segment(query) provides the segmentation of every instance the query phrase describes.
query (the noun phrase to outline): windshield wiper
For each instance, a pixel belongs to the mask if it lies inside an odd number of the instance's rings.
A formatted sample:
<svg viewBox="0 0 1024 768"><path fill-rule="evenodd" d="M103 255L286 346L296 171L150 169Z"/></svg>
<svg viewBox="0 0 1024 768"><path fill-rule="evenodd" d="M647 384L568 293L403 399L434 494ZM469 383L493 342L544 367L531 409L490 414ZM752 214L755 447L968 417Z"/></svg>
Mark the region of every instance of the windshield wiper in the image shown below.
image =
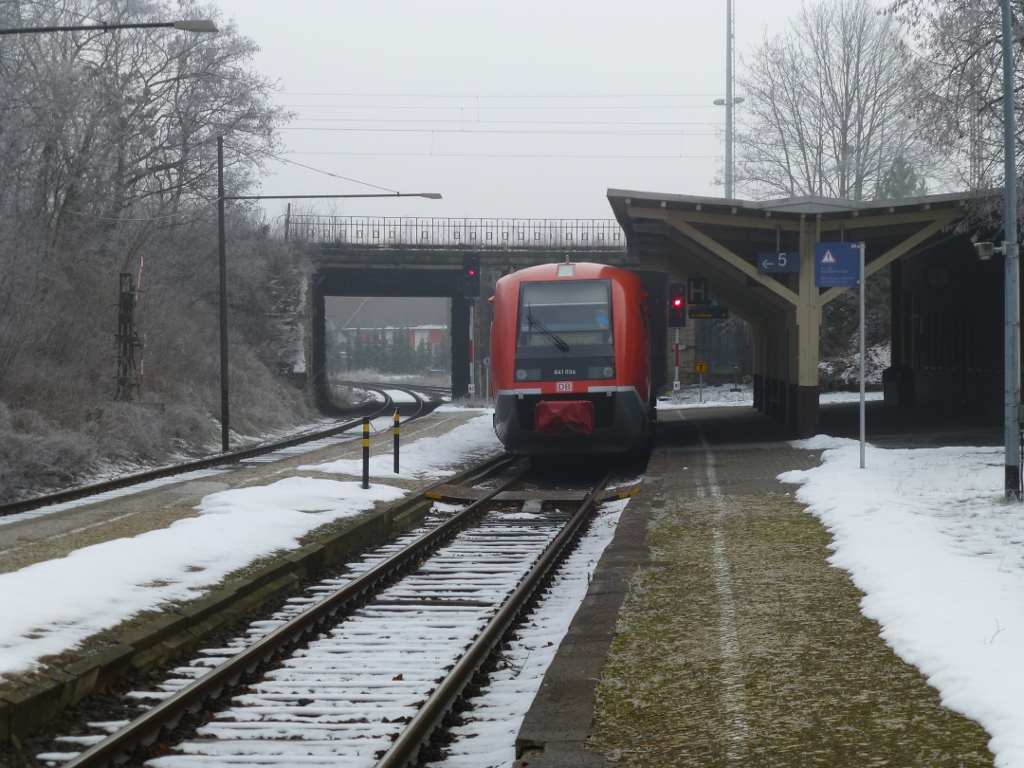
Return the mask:
<svg viewBox="0 0 1024 768"><path fill-rule="evenodd" d="M528 322L530 326L538 329L551 340L558 349L564 353L570 351L570 346L560 337L538 320L534 319L528 307Z"/></svg>

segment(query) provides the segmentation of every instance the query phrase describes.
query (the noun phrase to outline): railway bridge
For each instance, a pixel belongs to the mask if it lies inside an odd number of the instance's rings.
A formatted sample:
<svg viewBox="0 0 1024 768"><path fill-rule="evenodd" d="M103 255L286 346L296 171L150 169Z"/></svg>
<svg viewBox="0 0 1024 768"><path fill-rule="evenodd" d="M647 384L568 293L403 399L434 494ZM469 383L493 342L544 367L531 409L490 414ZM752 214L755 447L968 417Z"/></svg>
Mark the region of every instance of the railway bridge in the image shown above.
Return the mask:
<svg viewBox="0 0 1024 768"><path fill-rule="evenodd" d="M636 267L627 254L625 234L616 220L374 218L302 215L289 217L286 229L289 240L307 243L316 263L311 292L312 312L311 379L319 407L330 409L327 375L325 298L331 296L414 297L446 297L451 299L452 387L455 398L483 390L491 307L485 299L492 295L495 281L504 273L532 265L567 259ZM462 282L462 256L467 253L480 256L480 293L472 296L465 294ZM651 276L652 291L660 281Z"/></svg>

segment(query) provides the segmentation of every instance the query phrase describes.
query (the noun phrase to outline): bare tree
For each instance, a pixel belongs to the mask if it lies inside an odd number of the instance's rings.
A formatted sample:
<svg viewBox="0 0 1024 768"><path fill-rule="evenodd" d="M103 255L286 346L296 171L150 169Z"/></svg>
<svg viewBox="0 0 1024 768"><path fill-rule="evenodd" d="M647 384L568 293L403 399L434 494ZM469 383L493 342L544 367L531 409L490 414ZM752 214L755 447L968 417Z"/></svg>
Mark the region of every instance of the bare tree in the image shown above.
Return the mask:
<svg viewBox="0 0 1024 768"><path fill-rule="evenodd" d="M920 86L910 101L917 120L936 149L949 159L951 183L959 188L984 189L1001 186L1003 182L1003 137L1001 13L999 3L976 0L944 0L940 3L897 0L887 10L908 32L921 60L918 70ZM1012 4L1015 34L1015 90L1019 93L1024 83L1021 64L1024 53L1020 45L1020 3ZM1018 136L1018 157L1021 153L1021 132Z"/></svg>
<svg viewBox="0 0 1024 768"><path fill-rule="evenodd" d="M740 114L737 135L737 184L754 198L811 195L861 200L874 195L876 187L897 161L921 169L928 166L925 146L917 138L908 103L917 65L891 18L878 14L868 0L828 0L805 7L785 32L765 41L744 64L746 73L738 80L746 101Z"/></svg>
<svg viewBox="0 0 1024 768"><path fill-rule="evenodd" d="M45 430L67 432L60 444L87 447L74 455L95 454L112 435L128 436L125 419L152 431L146 437L166 449L169 437L201 445L217 408L216 138L225 136L227 194L244 193L278 146L277 128L288 116L271 102L273 83L250 68L255 45L221 20L218 9L190 0L6 0L0 3L0 26L9 28L138 23L185 18L214 18L222 32L207 36L165 29L128 29L5 36L0 51L0 444L21 445L10 437ZM295 359L297 313L301 312L302 261L283 244L267 240L259 213L240 204L232 206L230 237L246 255L229 263L232 308L232 373L241 379L233 409L236 428L275 428L306 413L301 394L273 377L278 361ZM105 419L114 392L116 311L119 272L136 271L145 251L146 275L136 318L147 338L147 395L167 408L158 426L126 413L134 404L118 403L118 418ZM25 479L35 464L23 461Z"/></svg>
<svg viewBox="0 0 1024 768"><path fill-rule="evenodd" d="M232 171L235 184L252 183L252 172L278 147L275 130L285 115L270 103L271 82L249 70L248 61L256 49L252 41L239 35L232 24L223 25L218 35L198 35L160 30L129 30L12 37L15 44L0 62L2 81L14 91L5 103L8 119L22 126L17 167L29 170L37 191L28 204L40 207L57 221L77 208L77 201L89 197L101 208L84 212L116 217L141 202L154 214L178 212L183 202L211 198L215 183L215 136L228 136L235 165ZM168 2L124 4L115 0L66 0L58 11L31 4L35 16L20 23L51 25L78 23L85 12L111 23L145 22L176 17L215 17L216 10L187 0L172 8Z"/></svg>

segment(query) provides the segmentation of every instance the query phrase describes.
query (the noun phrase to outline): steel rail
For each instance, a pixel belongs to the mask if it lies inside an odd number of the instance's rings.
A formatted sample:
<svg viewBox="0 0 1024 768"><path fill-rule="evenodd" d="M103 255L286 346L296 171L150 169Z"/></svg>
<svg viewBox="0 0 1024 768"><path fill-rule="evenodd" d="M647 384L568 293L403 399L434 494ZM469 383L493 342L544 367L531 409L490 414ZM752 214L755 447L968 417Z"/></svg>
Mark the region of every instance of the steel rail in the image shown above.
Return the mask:
<svg viewBox="0 0 1024 768"><path fill-rule="evenodd" d="M28 499L0 504L0 517L18 514L43 507L71 501L163 478L241 461L310 442L338 435L361 424L363 416L326 429L289 438L271 443L143 472ZM394 403L383 389L363 385L368 389L380 391L386 401L375 410L367 414L372 418L389 415ZM404 418L406 422L424 415L425 401L413 390L393 386L387 388L407 392L417 398L419 407L415 414Z"/></svg>
<svg viewBox="0 0 1024 768"><path fill-rule="evenodd" d="M589 515L598 496L610 480L610 471L591 491L569 521L547 547L535 564L444 680L438 686L377 763L374 768L403 768L417 763L418 753L478 670L485 662L526 603L552 570L561 560L562 554L578 534Z"/></svg>
<svg viewBox="0 0 1024 768"><path fill-rule="evenodd" d="M437 527L419 537L404 549L377 564L301 614L266 635L252 645L155 706L141 716L64 764L61 768L97 768L119 762L134 749L152 743L166 727L174 727L184 715L200 711L204 701L220 695L225 688L237 684L244 675L252 672L276 654L299 642L319 625L388 580L398 571L439 546L481 514L485 503L519 480L527 470L523 469ZM475 477L479 478L494 473L511 464L514 459L510 454L503 454L479 465ZM422 491L422 495L439 486L442 482Z"/></svg>

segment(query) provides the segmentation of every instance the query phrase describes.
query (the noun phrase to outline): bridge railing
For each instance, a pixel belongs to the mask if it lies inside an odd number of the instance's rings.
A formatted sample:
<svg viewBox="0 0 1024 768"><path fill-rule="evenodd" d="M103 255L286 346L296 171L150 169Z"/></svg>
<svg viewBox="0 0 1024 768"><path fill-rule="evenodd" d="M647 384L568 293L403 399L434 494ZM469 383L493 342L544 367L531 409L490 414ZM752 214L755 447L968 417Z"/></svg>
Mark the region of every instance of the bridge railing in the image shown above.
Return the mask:
<svg viewBox="0 0 1024 768"><path fill-rule="evenodd" d="M359 247L465 248L475 250L499 249L626 250L625 233L614 219L469 219L389 218L292 215L288 222L288 237L292 239L317 244Z"/></svg>

